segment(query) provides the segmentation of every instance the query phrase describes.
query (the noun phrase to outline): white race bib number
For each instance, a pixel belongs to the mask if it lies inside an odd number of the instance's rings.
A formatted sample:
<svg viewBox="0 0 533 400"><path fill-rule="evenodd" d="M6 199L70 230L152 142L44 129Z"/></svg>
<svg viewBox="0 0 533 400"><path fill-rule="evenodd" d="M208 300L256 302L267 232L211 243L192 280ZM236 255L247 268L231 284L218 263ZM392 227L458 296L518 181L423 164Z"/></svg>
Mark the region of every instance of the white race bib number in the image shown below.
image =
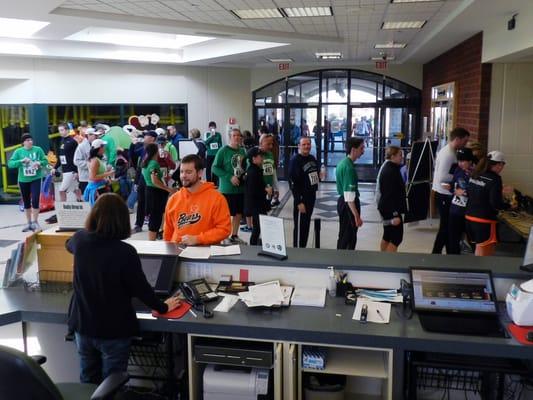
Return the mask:
<svg viewBox="0 0 533 400"><path fill-rule="evenodd" d="M311 186L316 185L319 183L319 177L317 172L315 171L312 172L308 174Z"/></svg>
<svg viewBox="0 0 533 400"><path fill-rule="evenodd" d="M274 169L272 164L268 163L269 164L263 164L263 174L267 176L272 176L274 172Z"/></svg>
<svg viewBox="0 0 533 400"><path fill-rule="evenodd" d="M466 207L468 198L464 196L454 196L452 200L452 204L453 204L460 207Z"/></svg>
<svg viewBox="0 0 533 400"><path fill-rule="evenodd" d="M37 172L37 168L33 167L24 167L23 170L23 175L27 177L29 177L36 176Z"/></svg>
<svg viewBox="0 0 533 400"><path fill-rule="evenodd" d="M213 150L218 150L219 146L218 143L214 142L215 143L210 143L210 149Z"/></svg>
<svg viewBox="0 0 533 400"><path fill-rule="evenodd" d="M65 155L60 155L60 161L62 165L66 165L67 164L67 160Z"/></svg>

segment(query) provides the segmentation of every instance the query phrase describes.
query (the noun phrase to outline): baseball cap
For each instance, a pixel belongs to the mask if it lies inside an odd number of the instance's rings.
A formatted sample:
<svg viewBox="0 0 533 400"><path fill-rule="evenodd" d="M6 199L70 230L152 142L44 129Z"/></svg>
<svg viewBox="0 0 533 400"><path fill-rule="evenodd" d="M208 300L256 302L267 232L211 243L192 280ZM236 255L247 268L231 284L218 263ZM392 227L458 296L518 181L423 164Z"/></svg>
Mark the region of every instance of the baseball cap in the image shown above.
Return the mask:
<svg viewBox="0 0 533 400"><path fill-rule="evenodd" d="M499 162L503 163L507 162L505 160L504 154L500 151L496 150L488 153L488 155L487 155L490 160L494 162Z"/></svg>
<svg viewBox="0 0 533 400"><path fill-rule="evenodd" d="M96 139L91 143L91 147L95 149L98 149L102 147L107 144L107 141L105 141L101 139Z"/></svg>
<svg viewBox="0 0 533 400"><path fill-rule="evenodd" d="M456 154L458 162L459 161L474 161L475 158L470 148L463 148L456 151L458 152Z"/></svg>
<svg viewBox="0 0 533 400"><path fill-rule="evenodd" d="M96 131L96 129L91 127L86 129L86 134L88 135L92 135L90 134L94 135L99 136L103 134L99 131Z"/></svg>
<svg viewBox="0 0 533 400"><path fill-rule="evenodd" d="M164 135L166 133L165 130L166 129L160 128L156 128L155 131L158 135Z"/></svg>
<svg viewBox="0 0 533 400"><path fill-rule="evenodd" d="M253 146L255 147L250 148L247 153L248 158L251 159L259 155L263 156L264 154L264 152L257 146Z"/></svg>
<svg viewBox="0 0 533 400"><path fill-rule="evenodd" d="M110 129L109 125L103 124L97 124L95 128L96 128L97 132L99 130L103 130L105 134L106 133L110 130Z"/></svg>
<svg viewBox="0 0 533 400"><path fill-rule="evenodd" d="M145 138L146 136L150 136L154 138L157 138L158 136L156 132L152 130L148 131L147 130L144 134Z"/></svg>
<svg viewBox="0 0 533 400"><path fill-rule="evenodd" d="M156 143L161 144L163 144L167 142L167 139L165 135L159 135L156 140Z"/></svg>

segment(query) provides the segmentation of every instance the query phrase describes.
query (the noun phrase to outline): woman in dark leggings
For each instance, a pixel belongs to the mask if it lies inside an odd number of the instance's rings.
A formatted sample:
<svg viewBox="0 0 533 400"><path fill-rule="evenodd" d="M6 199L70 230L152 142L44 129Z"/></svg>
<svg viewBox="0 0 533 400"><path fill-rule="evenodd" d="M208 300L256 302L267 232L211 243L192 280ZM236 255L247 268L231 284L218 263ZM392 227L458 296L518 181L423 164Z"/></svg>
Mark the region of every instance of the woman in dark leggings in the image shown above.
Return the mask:
<svg viewBox="0 0 533 400"><path fill-rule="evenodd" d="M162 172L159 164L157 160L159 151L157 145L153 143L147 145L145 149L146 154L142 164L142 174L146 183L146 211L149 216L149 240L155 241L162 223L164 211L169 193L171 194L175 192L175 189L167 187L163 182L162 177Z"/></svg>
<svg viewBox="0 0 533 400"><path fill-rule="evenodd" d="M15 151L8 162L8 168L18 168L18 181L23 202L27 223L22 232L42 230L38 224L40 189L41 191L42 168L49 164L43 150L37 146L33 146L32 136L26 133L21 136L22 146Z"/></svg>

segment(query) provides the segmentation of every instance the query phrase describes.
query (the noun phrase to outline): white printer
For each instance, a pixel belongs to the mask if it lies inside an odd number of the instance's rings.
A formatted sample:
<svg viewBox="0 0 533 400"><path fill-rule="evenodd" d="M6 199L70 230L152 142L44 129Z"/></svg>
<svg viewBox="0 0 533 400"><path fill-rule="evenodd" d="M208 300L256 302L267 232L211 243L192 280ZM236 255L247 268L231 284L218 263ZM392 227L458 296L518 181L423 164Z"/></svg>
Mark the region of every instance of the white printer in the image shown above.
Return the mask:
<svg viewBox="0 0 533 400"><path fill-rule="evenodd" d="M518 286L514 284L511 287L506 297L506 303L508 315L517 326L533 326L533 279L532 279L523 283Z"/></svg>
<svg viewBox="0 0 533 400"><path fill-rule="evenodd" d="M245 369L240 369L219 365L208 364L204 370L203 379L203 400L257 400L259 395L266 395L268 391L269 370L257 368Z"/></svg>

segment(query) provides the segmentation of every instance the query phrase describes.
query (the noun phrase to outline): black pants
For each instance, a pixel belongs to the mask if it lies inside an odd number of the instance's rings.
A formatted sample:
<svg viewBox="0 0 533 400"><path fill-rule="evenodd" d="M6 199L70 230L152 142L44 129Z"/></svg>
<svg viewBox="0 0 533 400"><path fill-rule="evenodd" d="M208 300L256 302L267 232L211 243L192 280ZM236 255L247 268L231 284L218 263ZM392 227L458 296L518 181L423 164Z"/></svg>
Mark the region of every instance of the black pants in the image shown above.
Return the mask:
<svg viewBox="0 0 533 400"><path fill-rule="evenodd" d="M149 222L148 226L150 232L158 232L161 226L164 213L168 197L168 192L164 190L154 187L149 187L147 186L145 190L146 200L146 209L149 214Z"/></svg>
<svg viewBox="0 0 533 400"><path fill-rule="evenodd" d="M294 223L293 238L293 247L298 248L305 248L307 245L311 223L311 219L313 211L316 198L316 194L314 192L312 195L306 196L304 203L306 209L306 213L302 214L298 211L298 203L294 200L293 209L293 219Z"/></svg>
<svg viewBox="0 0 533 400"><path fill-rule="evenodd" d="M86 186L87 188L88 182L84 182L80 181L79 184L79 188L82 194L84 193Z"/></svg>
<svg viewBox="0 0 533 400"><path fill-rule="evenodd" d="M339 234L337 244L337 249L345 249L354 250L357 242L357 234L358 228L355 222L355 218L348 205L345 201L343 196L340 196L337 203L337 210L339 217ZM360 203L357 197L355 200L356 209L360 215Z"/></svg>
<svg viewBox="0 0 533 400"><path fill-rule="evenodd" d="M447 254L461 254L460 245L463 235L466 231L465 219L464 215L450 214L448 223L449 227L448 245Z"/></svg>
<svg viewBox="0 0 533 400"><path fill-rule="evenodd" d="M212 166L214 162L215 156L206 155L206 181L209 182L213 182L217 187L218 185L218 176L212 173Z"/></svg>
<svg viewBox="0 0 533 400"><path fill-rule="evenodd" d="M250 240L250 245L259 245L260 229L259 214L253 214L255 215L251 215L252 219L252 225L253 223L252 230Z"/></svg>
<svg viewBox="0 0 533 400"><path fill-rule="evenodd" d="M136 219L135 226L142 228L144 224L144 221L146 213L146 185L143 176L140 176L138 183L137 190L137 206Z"/></svg>
<svg viewBox="0 0 533 400"><path fill-rule="evenodd" d="M432 254L441 254L443 248L446 248L446 253L450 255L449 248L449 243L448 239L449 235L449 211L451 203L452 197L451 195L444 195L436 192L435 199L436 203L439 213L440 217L440 221L439 228L433 247Z"/></svg>
<svg viewBox="0 0 533 400"><path fill-rule="evenodd" d="M22 198L24 205L24 209L28 209L32 208L35 209L39 209L40 205L39 201L40 199L41 183L41 179L37 179L30 182L19 182L19 186Z"/></svg>

